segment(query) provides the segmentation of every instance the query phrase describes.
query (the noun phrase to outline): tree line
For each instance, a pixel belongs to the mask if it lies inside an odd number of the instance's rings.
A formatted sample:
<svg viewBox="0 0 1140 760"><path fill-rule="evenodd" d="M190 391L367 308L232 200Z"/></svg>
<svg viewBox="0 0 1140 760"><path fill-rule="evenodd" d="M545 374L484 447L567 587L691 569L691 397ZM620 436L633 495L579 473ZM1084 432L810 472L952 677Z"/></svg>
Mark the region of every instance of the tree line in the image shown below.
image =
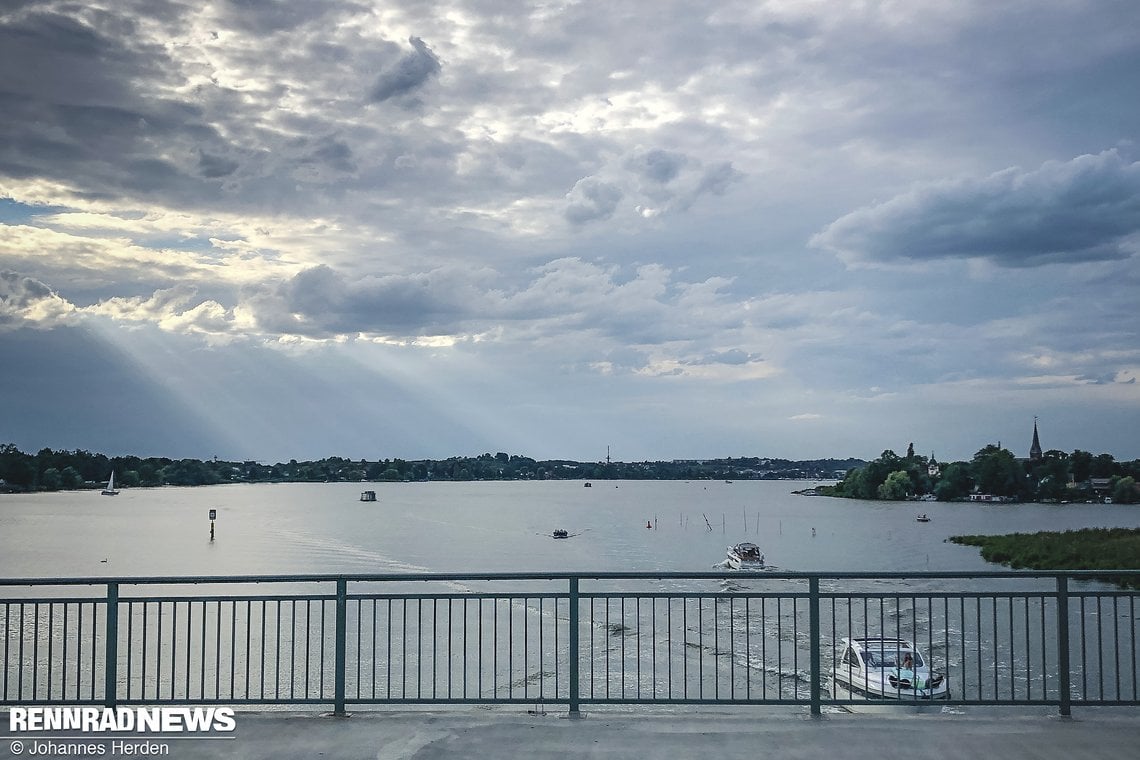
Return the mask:
<svg viewBox="0 0 1140 760"><path fill-rule="evenodd" d="M43 449L35 454L24 453L12 444L0 444L0 492L73 490L103 486L113 470L117 487L183 486L246 482L304 482L530 480L548 479L583 480L755 479L832 478L849 469L867 463L858 459L785 460L754 457L638 462L578 462L570 460L536 460L529 457L502 453L452 457L441 460L408 460L393 458L372 461L331 457L318 460L265 464L252 461L230 461L106 455L82 450L75 451Z"/></svg>
<svg viewBox="0 0 1140 760"><path fill-rule="evenodd" d="M971 460L943 464L914 453L912 443L905 457L888 450L865 466L849 471L840 483L825 490L831 495L874 500L900 500L931 495L940 502L967 499L976 494L1011 501L1055 502L1100 500L1108 497L1117 503L1140 503L1140 460L1117 462L1112 455L1076 450L1070 454L1059 450L1045 451L1039 459L1018 459L1007 449L991 444L978 451Z"/></svg>

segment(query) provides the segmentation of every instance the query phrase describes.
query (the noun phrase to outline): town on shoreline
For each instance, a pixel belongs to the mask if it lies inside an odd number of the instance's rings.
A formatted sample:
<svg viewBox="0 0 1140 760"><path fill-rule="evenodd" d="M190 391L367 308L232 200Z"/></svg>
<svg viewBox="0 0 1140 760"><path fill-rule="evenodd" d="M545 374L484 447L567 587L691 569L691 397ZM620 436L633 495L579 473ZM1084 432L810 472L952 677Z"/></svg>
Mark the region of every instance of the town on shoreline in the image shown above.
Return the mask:
<svg viewBox="0 0 1140 760"><path fill-rule="evenodd" d="M999 444L985 446L968 462L943 463L915 453L913 442L903 457L889 450L864 466L852 469L834 486L818 486L817 494L859 499L900 501L904 500L1061 503L1084 502L1107 502L1131 504L1140 502L1140 460L1118 463L1112 455L1075 450L1071 454L1058 450L1042 451L1035 426L1029 457L1019 458Z"/></svg>

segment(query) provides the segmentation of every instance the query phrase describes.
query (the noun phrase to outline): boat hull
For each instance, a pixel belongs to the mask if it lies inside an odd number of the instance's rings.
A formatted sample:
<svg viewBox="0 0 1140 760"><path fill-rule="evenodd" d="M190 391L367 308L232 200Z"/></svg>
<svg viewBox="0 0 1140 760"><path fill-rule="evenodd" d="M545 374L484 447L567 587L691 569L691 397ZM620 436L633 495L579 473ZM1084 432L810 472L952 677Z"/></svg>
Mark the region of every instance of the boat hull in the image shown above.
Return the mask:
<svg viewBox="0 0 1140 760"><path fill-rule="evenodd" d="M835 674L832 678L832 692L834 696L840 689L850 694L853 698L899 702L931 702L951 699L951 694L944 680L936 689L896 688L884 683L868 682L861 679L851 679Z"/></svg>

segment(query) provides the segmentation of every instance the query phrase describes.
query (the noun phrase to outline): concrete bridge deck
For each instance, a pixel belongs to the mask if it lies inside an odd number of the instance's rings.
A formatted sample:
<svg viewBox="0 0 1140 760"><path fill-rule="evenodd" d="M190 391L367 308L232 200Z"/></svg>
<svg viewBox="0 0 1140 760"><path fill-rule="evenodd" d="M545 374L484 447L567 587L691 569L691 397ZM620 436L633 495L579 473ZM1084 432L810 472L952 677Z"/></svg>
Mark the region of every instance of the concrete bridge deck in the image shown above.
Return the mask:
<svg viewBox="0 0 1140 760"><path fill-rule="evenodd" d="M728 760L732 758L860 760L914 760L919 757L998 758L1005 760L1117 760L1136 756L1140 745L1140 715L1131 708L1078 711L1072 718L1059 718L1055 713L972 715L938 714L864 714L832 713L813 719L804 710L778 709L729 711L677 710L595 711L580 719L568 719L564 710L535 715L524 710L501 707L493 709L385 710L356 713L345 719L311 713L238 712L234 735L224 738L155 739L167 747L167 756L179 760L206 758L342 759L495 760L510 758L569 760L580 758L650 758L654 760ZM0 745L0 758L59 757L63 754L34 753L27 736L19 753L13 751L11 736ZM104 752L89 757L138 757L112 747L110 738L87 736L82 741L104 743Z"/></svg>

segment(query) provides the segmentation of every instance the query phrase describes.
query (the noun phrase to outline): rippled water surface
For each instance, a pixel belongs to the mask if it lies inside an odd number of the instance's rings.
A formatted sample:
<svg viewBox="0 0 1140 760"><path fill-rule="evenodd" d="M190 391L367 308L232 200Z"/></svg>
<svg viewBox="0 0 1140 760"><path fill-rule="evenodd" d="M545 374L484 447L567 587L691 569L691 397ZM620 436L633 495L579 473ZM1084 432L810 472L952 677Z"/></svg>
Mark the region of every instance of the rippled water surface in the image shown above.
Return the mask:
<svg viewBox="0 0 1140 760"><path fill-rule="evenodd" d="M1003 505L867 502L792 494L811 482L597 481L588 489L579 481L542 482L269 484L125 490L115 498L87 492L0 496L0 572L9 577L331 573L544 571L705 571L723 559L726 545L747 539L762 546L769 563L789 571L964 571L993 569L974 548L947 543L947 536L968 533L991 534L1096 527L1139 527L1140 507L1123 505ZM216 539L210 543L208 510L217 509ZM554 541L549 534L555 527L569 530L573 538ZM377 490L376 503L358 501L363 489ZM914 521L920 511L933 518L928 524Z"/></svg>

